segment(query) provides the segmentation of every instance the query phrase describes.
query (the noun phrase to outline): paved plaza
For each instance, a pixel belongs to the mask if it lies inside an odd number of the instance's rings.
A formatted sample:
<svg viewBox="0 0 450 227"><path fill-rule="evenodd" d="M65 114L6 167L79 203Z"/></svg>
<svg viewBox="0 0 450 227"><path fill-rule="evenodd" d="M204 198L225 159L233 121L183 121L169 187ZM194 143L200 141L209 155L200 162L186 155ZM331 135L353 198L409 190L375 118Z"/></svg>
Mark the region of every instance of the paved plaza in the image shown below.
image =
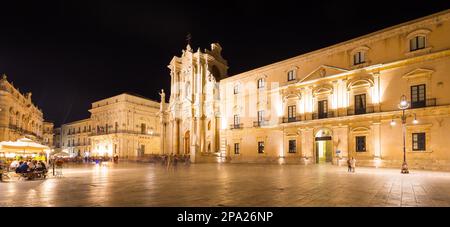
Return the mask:
<svg viewBox="0 0 450 227"><path fill-rule="evenodd" d="M90 165L72 166L64 169L63 177L44 180L11 182L0 183L0 207L7 206L295 206L450 206L450 172L413 171L408 175L401 175L398 169L357 168L356 173L347 173L347 168L328 165L313 165L309 166L295 165L222 164L211 164L179 165L175 168L168 169L159 164L120 163L106 166Z"/></svg>

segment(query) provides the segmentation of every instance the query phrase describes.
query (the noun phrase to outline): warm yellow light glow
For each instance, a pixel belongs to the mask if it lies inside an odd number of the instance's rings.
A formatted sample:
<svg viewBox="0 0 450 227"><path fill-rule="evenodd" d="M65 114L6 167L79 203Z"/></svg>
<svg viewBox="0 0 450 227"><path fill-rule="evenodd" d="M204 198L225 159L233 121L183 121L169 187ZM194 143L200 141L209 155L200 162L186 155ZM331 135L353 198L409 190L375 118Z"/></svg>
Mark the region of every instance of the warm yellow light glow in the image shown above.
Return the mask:
<svg viewBox="0 0 450 227"><path fill-rule="evenodd" d="M224 129L222 130L227 129L227 120L225 116L223 119L222 117L221 124L221 128Z"/></svg>
<svg viewBox="0 0 450 227"><path fill-rule="evenodd" d="M390 124L391 126L395 126L396 124L397 123L393 120L391 120Z"/></svg>
<svg viewBox="0 0 450 227"><path fill-rule="evenodd" d="M281 101L277 101L276 106L276 112L278 117L282 117L283 115L283 103Z"/></svg>

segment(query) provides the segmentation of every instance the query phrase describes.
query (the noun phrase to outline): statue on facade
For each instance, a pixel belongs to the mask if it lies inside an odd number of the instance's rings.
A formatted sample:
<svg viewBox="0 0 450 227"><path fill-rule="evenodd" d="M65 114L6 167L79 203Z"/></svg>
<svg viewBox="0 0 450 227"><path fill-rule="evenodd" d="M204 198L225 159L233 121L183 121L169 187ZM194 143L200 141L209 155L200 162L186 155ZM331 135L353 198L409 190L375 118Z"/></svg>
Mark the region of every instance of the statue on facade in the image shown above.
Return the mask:
<svg viewBox="0 0 450 227"><path fill-rule="evenodd" d="M160 93L159 93L161 97L160 111L163 111L164 106L165 102L165 94L163 89L162 88Z"/></svg>

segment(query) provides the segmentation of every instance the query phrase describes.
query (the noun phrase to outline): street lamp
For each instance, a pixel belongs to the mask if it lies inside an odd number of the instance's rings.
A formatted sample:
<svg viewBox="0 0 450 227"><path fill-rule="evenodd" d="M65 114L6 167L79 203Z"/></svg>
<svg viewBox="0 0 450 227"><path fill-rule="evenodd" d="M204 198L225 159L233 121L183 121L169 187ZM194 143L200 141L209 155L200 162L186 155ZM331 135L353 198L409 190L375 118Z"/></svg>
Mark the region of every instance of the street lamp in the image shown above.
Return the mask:
<svg viewBox="0 0 450 227"><path fill-rule="evenodd" d="M416 115L417 114L407 114L406 115L405 110L409 108L410 106L409 102L407 100L405 95L402 95L398 107L401 111L402 109L402 114L400 117L402 121L402 125L403 145L403 162L401 170L402 175L403 174L407 174L409 173L408 166L406 160L406 121L408 117L414 117L413 124L417 124L418 122ZM395 126L396 124L394 120L392 119L390 124L392 125L390 126Z"/></svg>

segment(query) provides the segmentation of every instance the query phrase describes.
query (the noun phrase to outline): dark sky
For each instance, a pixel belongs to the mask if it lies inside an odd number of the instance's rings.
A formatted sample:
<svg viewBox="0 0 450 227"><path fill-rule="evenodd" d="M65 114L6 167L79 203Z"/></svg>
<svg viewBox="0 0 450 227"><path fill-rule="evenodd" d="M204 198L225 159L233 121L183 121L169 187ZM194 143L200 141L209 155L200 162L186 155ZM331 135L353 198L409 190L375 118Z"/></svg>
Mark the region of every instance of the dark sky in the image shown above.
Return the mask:
<svg viewBox="0 0 450 227"><path fill-rule="evenodd" d="M134 2L130 1L0 1L0 73L6 73L8 77L23 92L32 91L34 103L43 109L45 119L60 124L88 117L91 102L119 94L126 91L137 93L158 101L160 88L169 89L170 78L167 66L174 55L179 55L186 44L186 35L191 32L193 48L209 48L211 42L219 42L223 48L223 53L230 66L229 75L235 74L344 41L394 25L447 9L450 5L448 1L407 1L397 6L378 1L330 2L308 1L313 3L306 3L302 1L257 1L251 0L181 1L177 2L157 1Z"/></svg>

